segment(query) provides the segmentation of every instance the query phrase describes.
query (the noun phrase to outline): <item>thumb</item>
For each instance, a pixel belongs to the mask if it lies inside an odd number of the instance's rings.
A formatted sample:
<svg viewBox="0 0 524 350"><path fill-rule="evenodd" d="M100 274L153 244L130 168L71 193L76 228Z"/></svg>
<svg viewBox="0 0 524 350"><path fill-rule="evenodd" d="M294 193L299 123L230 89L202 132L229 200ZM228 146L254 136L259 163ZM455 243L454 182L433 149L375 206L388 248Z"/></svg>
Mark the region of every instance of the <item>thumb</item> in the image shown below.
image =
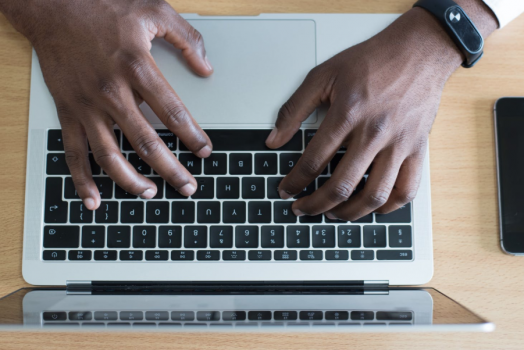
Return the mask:
<svg viewBox="0 0 524 350"><path fill-rule="evenodd" d="M319 72L319 68L317 67L310 71L302 83L285 104L280 108L275 125L275 127L266 140L266 145L270 148L275 149L281 147L291 140L293 136L299 129L303 121L307 119L322 102L322 94L325 90L322 77Z"/></svg>
<svg viewBox="0 0 524 350"><path fill-rule="evenodd" d="M167 8L167 11L164 11L161 16L157 17L155 23L158 29L156 37L162 37L176 48L181 50L184 57L191 69L198 75L206 77L213 73L213 69L207 58L203 38L201 34L176 12L170 5L161 8Z"/></svg>

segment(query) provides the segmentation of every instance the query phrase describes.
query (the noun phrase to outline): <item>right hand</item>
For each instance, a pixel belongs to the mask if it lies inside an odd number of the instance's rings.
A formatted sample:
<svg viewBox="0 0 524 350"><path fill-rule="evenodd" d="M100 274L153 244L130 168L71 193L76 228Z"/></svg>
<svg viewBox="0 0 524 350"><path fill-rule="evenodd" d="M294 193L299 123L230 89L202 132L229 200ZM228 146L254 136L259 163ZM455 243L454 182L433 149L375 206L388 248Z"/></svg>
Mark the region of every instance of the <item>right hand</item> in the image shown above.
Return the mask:
<svg viewBox="0 0 524 350"><path fill-rule="evenodd" d="M113 131L115 123L119 126L139 156L185 197L196 191L196 180L180 163L159 137L138 107L143 100L149 105L165 126L178 136L183 143L198 157L208 157L213 149L210 139L198 125L157 67L149 51L153 37L162 37L181 51L194 73L205 77L211 75L213 70L207 59L201 35L168 4L160 0L99 0L81 1L59 0L34 0L32 4L16 1L4 6L12 8L4 11L14 26L30 40L38 55L45 81L54 99L62 129L66 159L77 191L87 209L94 210L100 206L100 194L93 180L88 157L88 141L96 161L111 178L126 191L146 199L154 197L158 189L153 182L137 172L121 153Z"/></svg>

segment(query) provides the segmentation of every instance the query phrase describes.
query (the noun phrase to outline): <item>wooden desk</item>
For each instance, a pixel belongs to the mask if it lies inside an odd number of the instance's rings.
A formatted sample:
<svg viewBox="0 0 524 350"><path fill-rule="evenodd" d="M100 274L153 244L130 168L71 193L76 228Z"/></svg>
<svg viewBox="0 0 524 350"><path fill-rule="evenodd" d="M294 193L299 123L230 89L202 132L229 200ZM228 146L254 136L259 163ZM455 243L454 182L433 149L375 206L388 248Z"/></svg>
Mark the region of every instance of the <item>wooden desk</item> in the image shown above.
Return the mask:
<svg viewBox="0 0 524 350"><path fill-rule="evenodd" d="M524 338L524 258L506 255L499 249L492 105L499 96L524 96L524 15L487 40L485 56L473 70L460 69L450 80L445 88L439 113L431 135L431 167L433 210L435 273L430 284L497 324L496 332L488 334L335 334L237 334L233 336L226 334L101 334L96 335L67 333L44 334L10 333L0 334L0 348L12 349L24 347L45 349L66 348L92 348L102 343L105 347L120 346L134 349L141 347L199 349L247 348L258 349L276 348L319 349L362 348L369 349L440 349L444 348L471 349L521 349ZM0 16L0 223L0 296L26 285L21 274L22 238L30 69L30 44ZM178 12L223 15L235 15L277 12L320 12L401 13L409 9L414 0L322 0L257 1L253 0L181 0L176 2Z"/></svg>

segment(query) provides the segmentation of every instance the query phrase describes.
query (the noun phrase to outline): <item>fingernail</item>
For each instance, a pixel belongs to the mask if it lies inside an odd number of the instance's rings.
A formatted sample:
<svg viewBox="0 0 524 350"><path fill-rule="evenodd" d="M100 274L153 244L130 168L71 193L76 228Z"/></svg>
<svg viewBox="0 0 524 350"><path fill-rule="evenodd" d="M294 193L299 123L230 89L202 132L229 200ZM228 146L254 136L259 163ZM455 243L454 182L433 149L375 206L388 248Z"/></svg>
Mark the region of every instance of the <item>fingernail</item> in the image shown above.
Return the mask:
<svg viewBox="0 0 524 350"><path fill-rule="evenodd" d="M204 59L208 69L212 71L213 69L213 68L208 59L207 54Z"/></svg>
<svg viewBox="0 0 524 350"><path fill-rule="evenodd" d="M149 199L153 198L156 194L156 193L157 192L152 189L147 189L139 196L143 199Z"/></svg>
<svg viewBox="0 0 524 350"><path fill-rule="evenodd" d="M293 195L288 192L284 190L279 190L279 194L282 199L288 199L292 197L292 196Z"/></svg>
<svg viewBox="0 0 524 350"><path fill-rule="evenodd" d="M84 203L85 207L89 210L95 210L96 201L92 198L86 198L85 200L84 198Z"/></svg>
<svg viewBox="0 0 524 350"><path fill-rule="evenodd" d="M294 209L292 210L295 215L296 216L298 217L303 216L306 214L299 209Z"/></svg>
<svg viewBox="0 0 524 350"><path fill-rule="evenodd" d="M184 196L189 196L193 194L196 190L196 188L194 184L190 183L187 184L178 189L178 192Z"/></svg>
<svg viewBox="0 0 524 350"><path fill-rule="evenodd" d="M274 128L269 135L266 140L266 144L270 144L274 142L278 133L278 129L276 128Z"/></svg>
<svg viewBox="0 0 524 350"><path fill-rule="evenodd" d="M330 212L326 212L325 215L325 216L331 220L336 220L339 219Z"/></svg>
<svg viewBox="0 0 524 350"><path fill-rule="evenodd" d="M196 155L201 158L206 158L210 156L212 151L211 146L210 148L207 144L206 146L199 150Z"/></svg>

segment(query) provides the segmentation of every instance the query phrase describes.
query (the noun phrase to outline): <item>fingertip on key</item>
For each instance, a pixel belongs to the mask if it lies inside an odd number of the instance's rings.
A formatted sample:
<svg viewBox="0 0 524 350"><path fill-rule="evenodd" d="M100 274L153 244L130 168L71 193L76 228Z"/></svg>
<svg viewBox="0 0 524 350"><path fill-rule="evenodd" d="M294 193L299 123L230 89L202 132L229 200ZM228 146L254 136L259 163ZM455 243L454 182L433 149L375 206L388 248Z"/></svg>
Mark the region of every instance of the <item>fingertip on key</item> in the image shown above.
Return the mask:
<svg viewBox="0 0 524 350"><path fill-rule="evenodd" d="M328 219L333 220L338 220L338 218L330 212L326 212L325 215Z"/></svg>
<svg viewBox="0 0 524 350"><path fill-rule="evenodd" d="M188 197L189 196L195 193L196 189L196 187L195 185L191 183L187 183L187 184L178 189L178 192L184 196Z"/></svg>
<svg viewBox="0 0 524 350"><path fill-rule="evenodd" d="M201 158L206 158L210 156L212 151L211 147L208 145L206 145L196 153L197 156Z"/></svg>
<svg viewBox="0 0 524 350"><path fill-rule="evenodd" d="M299 209L292 209L293 212L295 216L300 217L305 215L306 214Z"/></svg>
<svg viewBox="0 0 524 350"><path fill-rule="evenodd" d="M85 207L89 210L95 210L96 208L96 201L92 198L86 198L85 200L84 198L84 203Z"/></svg>
<svg viewBox="0 0 524 350"><path fill-rule="evenodd" d="M143 199L149 199L153 198L156 194L156 191L150 188L148 189L147 189L139 196Z"/></svg>
<svg viewBox="0 0 524 350"><path fill-rule="evenodd" d="M288 199L292 197L293 196L284 190L279 190L279 194L282 199Z"/></svg>

